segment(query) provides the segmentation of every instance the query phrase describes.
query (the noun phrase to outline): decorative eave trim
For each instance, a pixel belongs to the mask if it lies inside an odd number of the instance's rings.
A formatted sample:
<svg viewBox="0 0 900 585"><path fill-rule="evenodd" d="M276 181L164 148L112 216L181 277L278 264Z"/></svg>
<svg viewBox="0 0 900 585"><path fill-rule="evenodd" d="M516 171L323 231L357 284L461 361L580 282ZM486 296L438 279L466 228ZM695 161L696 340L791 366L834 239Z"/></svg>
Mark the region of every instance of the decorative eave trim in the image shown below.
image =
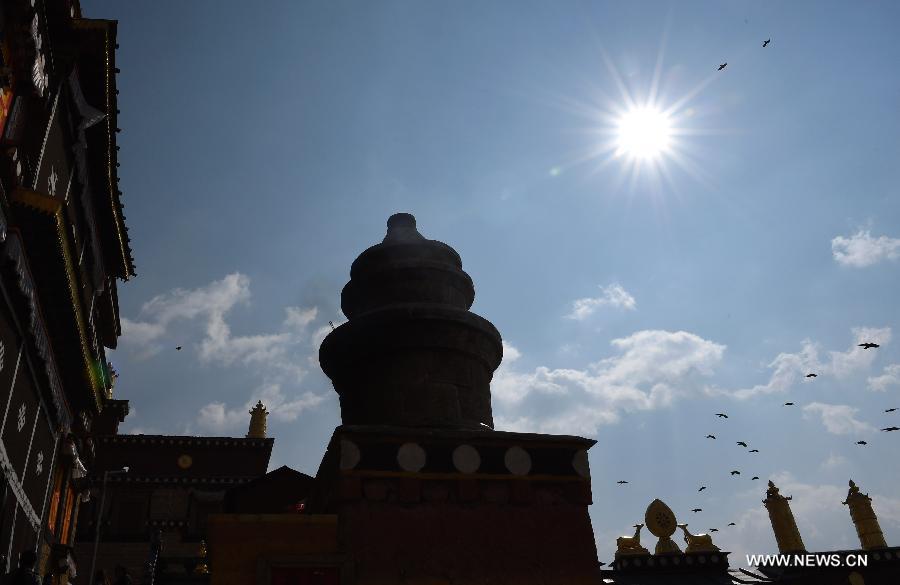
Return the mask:
<svg viewBox="0 0 900 585"><path fill-rule="evenodd" d="M269 437L263 439L231 437L204 437L182 436L150 435L136 434L138 435L125 434L123 435L105 435L97 437L98 442L102 443L123 444L132 444L175 445L212 446L216 447L227 446L234 446L270 448L274 442L274 438Z"/></svg>
<svg viewBox="0 0 900 585"><path fill-rule="evenodd" d="M246 484L257 478L253 476L169 476L147 475L136 475L124 474L122 475L108 476L107 481L108 484L122 483L125 484L165 484L188 485L229 485ZM98 475L91 475L92 480L101 481L102 474Z"/></svg>
<svg viewBox="0 0 900 585"><path fill-rule="evenodd" d="M27 299L30 313L29 328L39 355L43 362L48 379L54 406L62 432L67 433L71 426L71 419L70 408L63 392L55 361L53 357L45 324L36 299L33 281L23 250L21 236L16 229L7 234L5 253L13 261L17 279L17 283L21 292Z"/></svg>
<svg viewBox="0 0 900 585"><path fill-rule="evenodd" d="M104 393L98 374L95 370L88 340L87 329L81 304L75 271L66 228L62 202L57 198L19 187L13 193L12 197L13 201L33 208L53 216L56 224L59 249L65 267L71 307L75 315L82 355L85 369L96 408L98 412L102 410L101 397Z"/></svg>
<svg viewBox="0 0 900 585"><path fill-rule="evenodd" d="M126 280L135 274L126 227L121 212L116 166L117 160L115 135L117 119L116 113L115 46L116 20L86 19L73 19L74 28L98 31L103 34L106 81L105 85L107 141L107 152L106 171L112 216L114 220L122 265L122 278Z"/></svg>

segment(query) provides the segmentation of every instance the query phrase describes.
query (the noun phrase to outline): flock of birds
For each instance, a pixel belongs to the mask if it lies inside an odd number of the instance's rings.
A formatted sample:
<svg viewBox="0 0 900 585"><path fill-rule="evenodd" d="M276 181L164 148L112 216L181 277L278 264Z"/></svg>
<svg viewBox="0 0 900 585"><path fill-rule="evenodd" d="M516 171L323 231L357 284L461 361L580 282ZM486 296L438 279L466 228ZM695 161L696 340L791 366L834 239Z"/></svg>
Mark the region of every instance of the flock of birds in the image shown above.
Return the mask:
<svg viewBox="0 0 900 585"><path fill-rule="evenodd" d="M879 344L872 342L865 342L857 345L865 350L879 348ZM900 427L894 426L889 426L880 430L884 432L891 432L900 430ZM728 419L729 415L723 412L719 412L714 415L721 419ZM744 441L736 441L736 445L747 449L750 445ZM884 409L884 413L892 413L897 412L900 408L896 407ZM730 476L737 476L741 475L741 470L734 469L730 471ZM812 372L805 375L806 378L815 378L819 375ZM715 440L718 438L713 434L707 434L705 439ZM689 510L693 513L698 513L704 510L699 507ZM867 445L868 443L862 439L856 442L857 445ZM701 485L698 490L698 493L708 489L706 485ZM630 483L626 480L620 480L616 483L622 485ZM758 449L748 449L748 453L759 453ZM783 406L793 406L795 402L785 402ZM720 531L716 528L708 528L710 533ZM755 475L751 477L751 481L758 480L761 478ZM731 522L726 526L736 526L736 522Z"/></svg>

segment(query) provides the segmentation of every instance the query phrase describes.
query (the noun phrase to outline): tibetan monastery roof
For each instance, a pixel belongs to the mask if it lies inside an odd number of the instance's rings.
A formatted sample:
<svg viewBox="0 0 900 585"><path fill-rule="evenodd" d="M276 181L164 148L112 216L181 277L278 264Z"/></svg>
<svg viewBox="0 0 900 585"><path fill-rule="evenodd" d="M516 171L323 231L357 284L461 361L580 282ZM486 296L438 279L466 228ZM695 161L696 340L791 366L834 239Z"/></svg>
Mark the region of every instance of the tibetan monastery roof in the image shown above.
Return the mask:
<svg viewBox="0 0 900 585"><path fill-rule="evenodd" d="M109 470L130 467L127 476L159 478L171 477L175 478L258 477L266 473L274 442L273 438L202 437L157 435L109 435L98 437L96 469Z"/></svg>
<svg viewBox="0 0 900 585"><path fill-rule="evenodd" d="M89 103L101 109L105 115L103 120L88 130L88 141L96 144L100 151L101 161L94 161L96 177L100 179L93 187L106 194L107 201L96 209L101 216L109 218L112 229L104 230L101 236L108 251L107 258L116 260L109 263L110 272L119 278L126 279L135 275L135 267L118 184L118 147L116 141L118 122L116 75L118 71L115 60L117 21L111 20L78 18L73 21L74 28L82 33L79 48L84 58L79 61L81 84Z"/></svg>

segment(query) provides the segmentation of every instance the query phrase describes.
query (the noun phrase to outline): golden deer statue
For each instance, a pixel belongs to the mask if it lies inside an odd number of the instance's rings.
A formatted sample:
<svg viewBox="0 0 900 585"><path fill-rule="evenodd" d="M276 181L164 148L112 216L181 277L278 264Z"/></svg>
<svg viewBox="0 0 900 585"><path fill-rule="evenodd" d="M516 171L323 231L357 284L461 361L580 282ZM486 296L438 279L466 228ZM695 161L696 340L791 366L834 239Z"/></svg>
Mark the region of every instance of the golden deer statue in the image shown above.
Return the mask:
<svg viewBox="0 0 900 585"><path fill-rule="evenodd" d="M622 536L617 538L616 542L617 544L616 557L623 555L636 555L649 554L649 551L640 544L640 532L644 525L642 524L634 524L635 531L633 536Z"/></svg>
<svg viewBox="0 0 900 585"><path fill-rule="evenodd" d="M713 552L721 550L712 543L711 535L707 534L699 534L695 535L690 533L687 529L687 524L677 524L677 527L683 530L685 543L687 544L686 553L705 552Z"/></svg>

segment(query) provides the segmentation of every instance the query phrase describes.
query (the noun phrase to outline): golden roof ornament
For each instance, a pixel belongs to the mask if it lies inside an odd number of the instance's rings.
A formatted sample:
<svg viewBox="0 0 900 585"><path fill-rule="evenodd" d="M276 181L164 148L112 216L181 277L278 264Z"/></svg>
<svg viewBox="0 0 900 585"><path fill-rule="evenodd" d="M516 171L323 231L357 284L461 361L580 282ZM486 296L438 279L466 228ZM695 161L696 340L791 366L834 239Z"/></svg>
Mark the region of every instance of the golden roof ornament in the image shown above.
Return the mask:
<svg viewBox="0 0 900 585"><path fill-rule="evenodd" d="M655 554L681 553L681 551L675 542L671 538L676 529L676 518L673 511L663 502L659 499L655 499L647 508L645 514L645 522L650 532L659 538L655 548Z"/></svg>
<svg viewBox="0 0 900 585"><path fill-rule="evenodd" d="M766 494L766 498L763 502L769 514L770 520L780 553L807 552L804 545L788 502L793 498L782 496L774 483L770 479Z"/></svg>
<svg viewBox="0 0 900 585"><path fill-rule="evenodd" d="M712 538L710 534L691 534L687 529L688 524L684 524L678 524L677 527L682 529L684 536L684 540L687 545L685 552L688 553L711 552L717 552L721 550L712 543Z"/></svg>
<svg viewBox="0 0 900 585"><path fill-rule="evenodd" d="M248 438L266 438L267 422L266 418L268 413L261 401L258 401L255 407L249 411L251 418L248 432L246 436Z"/></svg>
<svg viewBox="0 0 900 585"><path fill-rule="evenodd" d="M645 555L650 555L649 551L640 544L640 531L644 524L634 524L635 531L633 536L621 536L616 539L617 548L615 555L616 560L622 556Z"/></svg>
<svg viewBox="0 0 900 585"><path fill-rule="evenodd" d="M852 478L849 482L849 488L847 497L843 504L848 505L850 510L851 518L855 526L862 549L869 550L887 548L883 534L871 503L871 498L866 494L862 494Z"/></svg>
<svg viewBox="0 0 900 585"><path fill-rule="evenodd" d="M208 553L206 545L205 540L201 540L198 555L200 559L198 563L194 569L194 574L209 574L209 568L207 564L206 559Z"/></svg>

